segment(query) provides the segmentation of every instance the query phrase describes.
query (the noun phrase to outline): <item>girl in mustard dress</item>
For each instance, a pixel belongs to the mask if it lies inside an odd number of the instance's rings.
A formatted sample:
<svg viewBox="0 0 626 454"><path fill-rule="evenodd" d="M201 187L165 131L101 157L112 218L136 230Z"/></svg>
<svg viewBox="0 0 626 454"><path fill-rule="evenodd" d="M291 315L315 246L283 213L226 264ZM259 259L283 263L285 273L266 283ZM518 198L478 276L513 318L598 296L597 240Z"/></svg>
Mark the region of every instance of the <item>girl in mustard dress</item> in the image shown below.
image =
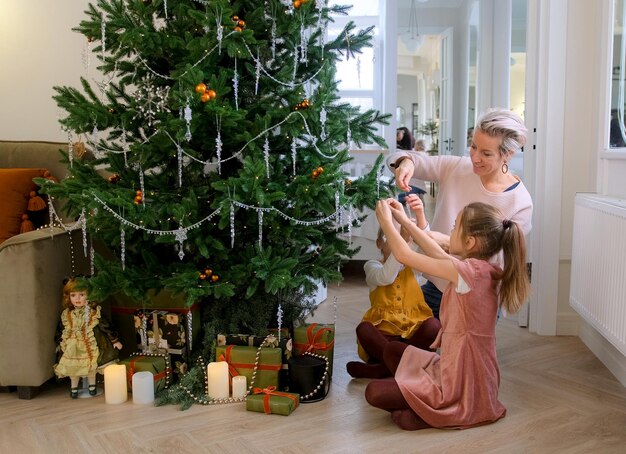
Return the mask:
<svg viewBox="0 0 626 454"><path fill-rule="evenodd" d="M63 302L65 308L61 315L62 334L59 347L62 353L58 363L54 367L55 374L60 378L65 377L70 377L71 385L70 397L78 398L78 384L81 377L87 377L90 395L96 395L96 374L98 367L114 360L117 356L114 349L121 349L122 345L110 329L108 324L101 316L101 307L88 301L87 292L80 289L76 280L72 279L66 282L63 289Z"/></svg>
<svg viewBox="0 0 626 454"><path fill-rule="evenodd" d="M458 214L450 236L450 252L461 258L449 255L432 239L414 226L394 199L378 202L376 213L394 254L405 265L447 280L449 283L443 295L440 318L442 327L436 343L441 350L441 355L396 342L389 342L384 348L383 359L388 368L394 372L394 379L370 381L366 389L366 399L372 405L391 412L393 421L404 430L412 430L430 427L443 428L465 428L493 422L505 416L507 410L497 398L500 378L496 354L495 326L499 306L511 313L517 312L529 293L529 284L525 261L525 246L524 235L520 225L503 217L500 211L493 206L482 203L470 203ZM425 254L413 252L398 233L393 223L394 219L408 229ZM501 250L504 256L504 269L490 262Z"/></svg>
<svg viewBox="0 0 626 454"><path fill-rule="evenodd" d="M382 361L384 346L391 340L399 340L426 350L435 339L440 327L439 321L433 317L432 311L425 302L418 280L417 272L401 264L392 254L383 232L379 229L376 245L382 253L383 260L368 260L364 266L366 281L371 290L369 295L371 307L364 315L356 330L359 357L365 362L353 361L347 363L347 370L353 378L380 378L393 375ZM423 203L417 195L411 194L406 196L406 203L415 215L417 226L422 230L427 229L428 223L424 215ZM409 237L403 228L401 233Z"/></svg>

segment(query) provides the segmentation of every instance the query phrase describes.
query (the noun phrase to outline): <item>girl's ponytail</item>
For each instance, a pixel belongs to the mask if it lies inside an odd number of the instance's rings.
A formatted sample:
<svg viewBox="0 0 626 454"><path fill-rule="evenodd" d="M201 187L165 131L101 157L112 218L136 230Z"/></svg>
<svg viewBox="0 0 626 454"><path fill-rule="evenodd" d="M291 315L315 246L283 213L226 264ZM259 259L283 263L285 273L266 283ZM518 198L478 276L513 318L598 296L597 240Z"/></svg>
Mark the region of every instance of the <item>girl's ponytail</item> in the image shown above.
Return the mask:
<svg viewBox="0 0 626 454"><path fill-rule="evenodd" d="M502 246L504 257L504 265L500 289L500 296L501 306L505 308L508 313L515 313L520 309L528 297L530 286L526 264L526 249L524 235L518 224L509 220L504 220L503 225Z"/></svg>

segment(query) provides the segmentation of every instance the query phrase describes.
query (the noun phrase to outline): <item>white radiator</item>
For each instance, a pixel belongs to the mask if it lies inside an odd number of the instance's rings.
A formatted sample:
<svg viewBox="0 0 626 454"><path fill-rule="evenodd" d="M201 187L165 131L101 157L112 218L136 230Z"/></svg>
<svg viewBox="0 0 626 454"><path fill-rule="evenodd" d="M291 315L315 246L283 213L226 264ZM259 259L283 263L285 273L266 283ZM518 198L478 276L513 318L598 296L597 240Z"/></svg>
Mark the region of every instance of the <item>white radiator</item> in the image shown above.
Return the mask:
<svg viewBox="0 0 626 454"><path fill-rule="evenodd" d="M621 352L626 356L626 200L591 194L576 194L573 230L572 262L570 292L570 305L589 323Z"/></svg>

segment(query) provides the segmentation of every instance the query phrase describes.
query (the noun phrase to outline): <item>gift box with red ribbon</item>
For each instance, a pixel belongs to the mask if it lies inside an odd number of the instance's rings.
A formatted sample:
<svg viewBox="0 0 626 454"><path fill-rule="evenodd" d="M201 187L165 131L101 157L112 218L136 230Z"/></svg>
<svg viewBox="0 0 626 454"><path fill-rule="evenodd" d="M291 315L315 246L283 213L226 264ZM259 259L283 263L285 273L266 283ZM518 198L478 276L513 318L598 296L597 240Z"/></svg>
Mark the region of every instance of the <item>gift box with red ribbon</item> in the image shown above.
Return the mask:
<svg viewBox="0 0 626 454"><path fill-rule="evenodd" d="M171 383L171 374L172 372L169 355L166 353L136 353L118 363L126 365L127 385L128 391L131 392L132 388L132 377L135 372L144 371L149 371L154 375L155 391L159 391L168 387Z"/></svg>
<svg viewBox="0 0 626 454"><path fill-rule="evenodd" d="M216 361L226 361L229 365L229 373L231 377L238 375L244 375L247 379L248 386L252 385L256 387L265 388L271 386L277 387L279 383L279 372L282 366L282 350L279 348L271 348L261 347L257 363L257 357L258 347L227 345L227 346L216 346ZM256 363L256 373L253 381L253 375Z"/></svg>
<svg viewBox="0 0 626 454"><path fill-rule="evenodd" d="M294 355L298 356L303 354L309 352L324 356L329 360L329 369L328 376L332 378L335 326L328 324L321 324L313 323L294 328L294 341L293 343Z"/></svg>
<svg viewBox="0 0 626 454"><path fill-rule="evenodd" d="M217 345L220 346L230 345L251 346L258 347L262 345L265 347L281 348L283 353L282 362L285 367L293 353L292 339L288 331L287 329L281 330L281 336L279 341L277 332L270 332L271 336L240 334L217 334Z"/></svg>
<svg viewBox="0 0 626 454"><path fill-rule="evenodd" d="M291 393L277 391L275 387L271 386L266 388L254 388L252 393L246 399L246 410L250 411L261 412L269 414L289 415L299 406L299 394Z"/></svg>
<svg viewBox="0 0 626 454"><path fill-rule="evenodd" d="M280 348L282 351L282 365L279 374L279 389L284 389L288 387L289 377L288 363L293 355L293 341L288 329L280 329L280 341L278 335L278 329L271 329L267 331L270 336L266 335L230 334L217 334L217 346L232 345L252 346L257 347L262 345L265 347Z"/></svg>

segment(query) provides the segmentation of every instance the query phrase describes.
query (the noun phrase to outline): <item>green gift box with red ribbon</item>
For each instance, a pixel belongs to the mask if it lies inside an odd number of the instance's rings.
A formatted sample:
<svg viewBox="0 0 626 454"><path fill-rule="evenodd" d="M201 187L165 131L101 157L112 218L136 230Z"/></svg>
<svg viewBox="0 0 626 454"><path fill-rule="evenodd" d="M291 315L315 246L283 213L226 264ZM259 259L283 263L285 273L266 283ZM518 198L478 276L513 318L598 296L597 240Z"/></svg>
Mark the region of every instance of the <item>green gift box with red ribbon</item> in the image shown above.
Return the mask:
<svg viewBox="0 0 626 454"><path fill-rule="evenodd" d="M264 412L266 414L277 414L286 416L292 413L298 406L300 401L299 394L283 392L277 391L275 387L260 388L256 387L246 399L246 411Z"/></svg>
<svg viewBox="0 0 626 454"><path fill-rule="evenodd" d="M330 324L322 324L312 323L294 328L293 345L294 355L298 356L308 352L327 357L329 364L329 377L332 378L334 345L335 330L335 326Z"/></svg>
<svg viewBox="0 0 626 454"><path fill-rule="evenodd" d="M216 361L226 361L229 366L229 373L231 377L238 375L246 375L248 388L252 384L254 387L265 388L272 386L277 387L279 380L279 372L282 366L282 348L261 347L257 362L257 357L258 347L229 345L216 347ZM255 368L256 363L256 373L253 381L253 375Z"/></svg>
<svg viewBox="0 0 626 454"><path fill-rule="evenodd" d="M136 353L118 363L126 365L127 384L127 388L130 393L132 389L132 377L136 372L145 371L151 372L154 376L154 386L155 392L167 388L172 382L171 374L172 372L169 355L166 353Z"/></svg>

